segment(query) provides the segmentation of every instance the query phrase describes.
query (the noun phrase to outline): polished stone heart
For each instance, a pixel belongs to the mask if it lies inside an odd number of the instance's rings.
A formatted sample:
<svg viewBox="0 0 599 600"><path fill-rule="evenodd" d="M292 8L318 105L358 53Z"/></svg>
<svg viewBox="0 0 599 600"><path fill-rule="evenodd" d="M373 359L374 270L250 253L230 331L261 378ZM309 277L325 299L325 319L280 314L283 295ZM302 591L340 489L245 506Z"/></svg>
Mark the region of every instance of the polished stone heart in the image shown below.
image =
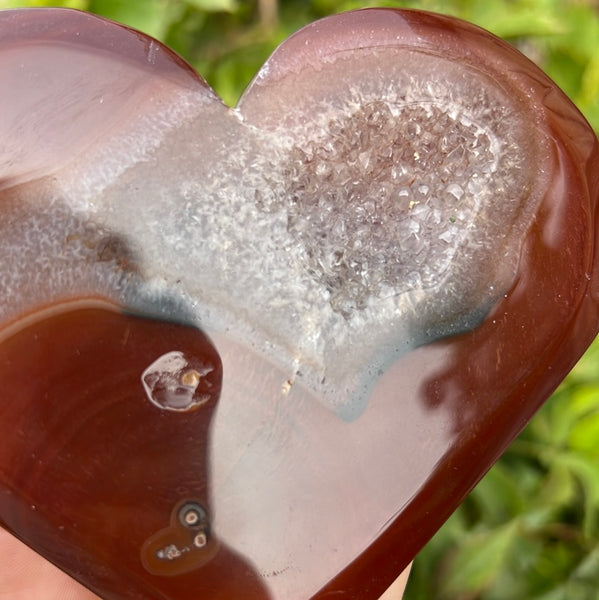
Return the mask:
<svg viewBox="0 0 599 600"><path fill-rule="evenodd" d="M137 32L77 11L35 9L0 12L1 139L0 156L0 382L0 523L105 599L270 598L274 599L377 598L456 507L572 367L599 328L599 264L596 254L599 189L599 143L586 121L556 86L520 53L484 31L454 19L415 11L367 10L338 15L308 26L282 44L259 72L235 109L227 108L187 64L161 44Z"/></svg>

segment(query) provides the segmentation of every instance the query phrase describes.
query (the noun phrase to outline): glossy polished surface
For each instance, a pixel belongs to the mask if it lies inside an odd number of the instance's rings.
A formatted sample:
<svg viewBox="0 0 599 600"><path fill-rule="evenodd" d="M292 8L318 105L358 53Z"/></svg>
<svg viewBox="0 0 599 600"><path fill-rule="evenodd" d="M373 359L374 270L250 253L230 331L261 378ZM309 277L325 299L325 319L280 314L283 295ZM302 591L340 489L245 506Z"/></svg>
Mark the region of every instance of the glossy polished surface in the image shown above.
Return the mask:
<svg viewBox="0 0 599 600"><path fill-rule="evenodd" d="M596 334L599 324L598 224L599 144L588 124L556 86L516 50L478 28L453 19L414 11L369 10L337 15L304 28L281 45L257 75L235 109L227 108L182 60L147 36L83 13L42 9L0 13L0 82L7 91L0 133L9 143L0 149L0 378L4 392L0 413L0 521L12 532L104 598L270 598L274 599L377 598L438 528L567 373Z"/></svg>

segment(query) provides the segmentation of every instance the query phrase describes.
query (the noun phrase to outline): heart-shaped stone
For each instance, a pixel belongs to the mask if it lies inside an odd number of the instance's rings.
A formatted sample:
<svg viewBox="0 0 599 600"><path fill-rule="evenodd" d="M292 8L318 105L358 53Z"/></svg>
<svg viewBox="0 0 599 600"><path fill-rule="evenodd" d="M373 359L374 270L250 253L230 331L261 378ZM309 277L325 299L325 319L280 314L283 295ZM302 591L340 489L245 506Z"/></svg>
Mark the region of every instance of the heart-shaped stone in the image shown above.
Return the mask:
<svg viewBox="0 0 599 600"><path fill-rule="evenodd" d="M377 598L443 522L562 379L596 334L599 324L599 265L596 255L599 184L599 144L589 125L556 86L520 53L486 32L458 20L421 12L373 9L343 14L309 25L282 44L260 71L234 110L226 107L192 69L164 46L140 33L77 11L34 9L0 13L0 81L3 92L0 126L0 290L0 379L4 387L0 412L0 523L105 599L270 598Z"/></svg>

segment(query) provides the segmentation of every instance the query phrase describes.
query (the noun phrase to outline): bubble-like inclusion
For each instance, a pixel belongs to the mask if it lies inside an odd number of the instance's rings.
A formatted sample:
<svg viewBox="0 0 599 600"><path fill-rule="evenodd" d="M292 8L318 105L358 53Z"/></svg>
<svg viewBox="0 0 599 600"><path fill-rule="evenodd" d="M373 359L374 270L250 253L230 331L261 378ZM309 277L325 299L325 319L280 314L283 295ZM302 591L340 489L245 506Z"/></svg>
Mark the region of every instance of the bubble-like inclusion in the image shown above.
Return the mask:
<svg viewBox="0 0 599 600"><path fill-rule="evenodd" d="M210 400L212 384L207 377L214 371L214 366L192 357L187 357L182 351L171 351L157 358L142 374L141 380L148 399L159 408L171 411L188 411L196 409Z"/></svg>

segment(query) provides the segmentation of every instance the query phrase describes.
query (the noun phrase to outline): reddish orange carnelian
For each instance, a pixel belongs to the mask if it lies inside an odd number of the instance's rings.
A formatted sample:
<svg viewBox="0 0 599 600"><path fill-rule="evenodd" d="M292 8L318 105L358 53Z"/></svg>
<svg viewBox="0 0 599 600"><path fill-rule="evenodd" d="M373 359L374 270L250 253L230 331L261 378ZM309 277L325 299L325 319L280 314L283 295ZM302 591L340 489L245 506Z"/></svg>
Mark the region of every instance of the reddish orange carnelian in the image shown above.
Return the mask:
<svg viewBox="0 0 599 600"><path fill-rule="evenodd" d="M241 585L252 599L266 597L250 567L218 541L210 527L211 513L208 473L208 433L221 388L222 369L219 356L207 337L194 328L124 314L107 305L91 304L59 306L29 318L23 326L8 332L0 347L0 364L4 393L2 411L0 457L3 490L0 507L4 524L52 561L78 574L84 573L85 584L104 597L159 597L194 598L217 587L224 598L233 597ZM143 388L140 376L158 358L167 356L175 350L190 362L179 374L170 368L156 374L164 379L177 375L184 389L191 373L201 373L195 392L204 398L199 406L177 411L160 408ZM212 565L210 577L200 568L208 562Z"/></svg>
<svg viewBox="0 0 599 600"><path fill-rule="evenodd" d="M572 367L599 329L599 142L588 124L562 92L520 53L486 32L456 19L416 11L368 10L337 15L308 26L283 43L257 75L235 109L228 109L182 59L149 37L78 11L40 10L0 12L0 82L6 91L0 134L8 142L0 151L0 385L0 523L102 597L110 600L216 598L326 599L340 594L355 600L377 598L439 527Z"/></svg>

